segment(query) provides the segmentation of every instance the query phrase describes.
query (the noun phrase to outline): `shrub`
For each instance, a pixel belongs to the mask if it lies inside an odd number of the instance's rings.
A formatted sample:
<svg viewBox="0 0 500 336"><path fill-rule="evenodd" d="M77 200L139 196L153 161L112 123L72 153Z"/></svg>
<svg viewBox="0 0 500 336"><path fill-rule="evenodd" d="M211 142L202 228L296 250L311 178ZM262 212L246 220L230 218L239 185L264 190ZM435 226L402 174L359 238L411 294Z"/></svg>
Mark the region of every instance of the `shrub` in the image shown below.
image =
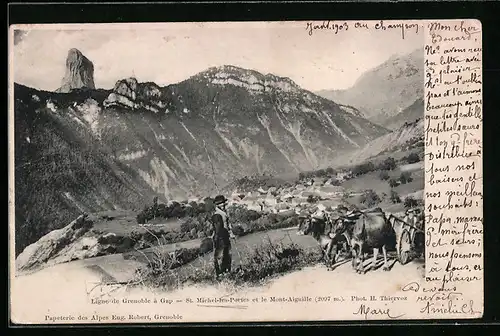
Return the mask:
<svg viewBox="0 0 500 336"><path fill-rule="evenodd" d="M309 195L307 199L307 202L312 204L318 202L319 198L319 197L313 195Z"/></svg>
<svg viewBox="0 0 500 336"><path fill-rule="evenodd" d="M204 202L199 202L201 203L197 203L196 209L197 215L202 214L206 212L206 206Z"/></svg>
<svg viewBox="0 0 500 336"><path fill-rule="evenodd" d="M171 208L170 213L170 217L174 217L181 218L185 216L186 212L185 213L185 209L180 203L176 202L173 202L170 207Z"/></svg>
<svg viewBox="0 0 500 336"><path fill-rule="evenodd" d="M282 223L282 227L291 227L298 226L299 224L299 220L297 216L292 216L294 217L286 218Z"/></svg>
<svg viewBox="0 0 500 336"><path fill-rule="evenodd" d="M135 243L135 241L129 237L123 237L123 239L121 242L117 247L117 253L125 253L129 251L134 247Z"/></svg>
<svg viewBox="0 0 500 336"><path fill-rule="evenodd" d="M255 232L272 227L273 223L271 218L268 214L267 216L264 216L255 221L250 224L250 230L253 230L251 231Z"/></svg>
<svg viewBox="0 0 500 336"><path fill-rule="evenodd" d="M208 197L204 199L205 211L206 212L212 212L215 208L214 200L212 198Z"/></svg>
<svg viewBox="0 0 500 336"><path fill-rule="evenodd" d="M329 167L326 169L326 171L330 176L335 175L336 175L336 172L333 168Z"/></svg>
<svg viewBox="0 0 500 336"><path fill-rule="evenodd" d="M197 209L190 206L188 206L184 208L184 210L185 216L189 217L193 217L197 215L198 214Z"/></svg>
<svg viewBox="0 0 500 336"><path fill-rule="evenodd" d="M380 179L386 181L384 180L388 180L390 178L388 172L385 170L384 170L380 172L379 177Z"/></svg>
<svg viewBox="0 0 500 336"><path fill-rule="evenodd" d="M239 222L247 223L256 220L262 216L262 214L254 210L249 209L246 207L242 205L233 205L227 208L227 213L231 222L236 223L241 223Z"/></svg>
<svg viewBox="0 0 500 336"><path fill-rule="evenodd" d="M410 153L406 158L407 163L412 164L420 161L420 158L418 154L416 153Z"/></svg>
<svg viewBox="0 0 500 336"><path fill-rule="evenodd" d="M401 203L401 199L399 195L396 191L392 190L391 189L390 198L391 202L395 204L400 203Z"/></svg>
<svg viewBox="0 0 500 336"><path fill-rule="evenodd" d="M396 162L394 158L392 157L388 157L380 164L379 169L384 170L394 170L396 167Z"/></svg>
<svg viewBox="0 0 500 336"><path fill-rule="evenodd" d="M142 238L142 234L135 230L130 233L130 237L134 242L138 242Z"/></svg>
<svg viewBox="0 0 500 336"><path fill-rule="evenodd" d="M367 190L361 197L360 201L363 205L364 204L369 207L375 206L377 204L381 202L381 201L380 197L376 194L376 192L370 189L371 190Z"/></svg>
<svg viewBox="0 0 500 336"><path fill-rule="evenodd" d="M340 186L341 184L341 182L340 181L336 179L332 179L330 183L331 185L336 186Z"/></svg>
<svg viewBox="0 0 500 336"><path fill-rule="evenodd" d="M281 221L282 221L277 214L271 213L266 215L265 215L254 221L250 223L249 224L249 231L255 232L260 231L267 230L272 228L276 228Z"/></svg>
<svg viewBox="0 0 500 336"><path fill-rule="evenodd" d="M158 240L157 236L150 231L148 231L143 234L143 240L147 243L151 245L153 245L158 242Z"/></svg>
<svg viewBox="0 0 500 336"><path fill-rule="evenodd" d="M189 204L191 207L196 209L198 204L196 201L192 201L190 202L189 203Z"/></svg>
<svg viewBox="0 0 500 336"><path fill-rule="evenodd" d="M390 179L388 182L390 187L393 188L397 186L398 186L399 183L398 182L396 179Z"/></svg>
<svg viewBox="0 0 500 336"><path fill-rule="evenodd" d="M204 203L199 204L193 201L188 204L186 200L180 203L176 202L173 202L168 206L164 204L158 204L158 199L156 196L153 201L153 205L144 207L144 208L141 212L137 214L136 219L139 224L144 224L151 220L155 218L182 218L188 216L193 217L210 210L211 208Z"/></svg>
<svg viewBox="0 0 500 336"><path fill-rule="evenodd" d="M245 232L244 228L240 225L234 225L232 228L232 230L233 234L237 236L241 236L245 234Z"/></svg>
<svg viewBox="0 0 500 336"><path fill-rule="evenodd" d="M362 175L373 171L375 170L375 166L372 162L369 162L355 166L353 170L353 174L356 176Z"/></svg>
<svg viewBox="0 0 500 336"><path fill-rule="evenodd" d="M326 177L327 175L327 171L324 169L319 169L321 170L317 170L315 173L315 176L318 177Z"/></svg>
<svg viewBox="0 0 500 336"><path fill-rule="evenodd" d="M418 200L411 196L407 196L404 200L404 204L405 208L410 208L418 206L419 204Z"/></svg>
<svg viewBox="0 0 500 336"><path fill-rule="evenodd" d="M240 285L253 284L258 284L266 278L316 263L320 258L319 250L305 250L293 243L286 245L282 243L276 243L268 242L242 253L240 265L224 276L226 284ZM178 265L196 256L207 252L210 244L207 239L205 247L191 251L184 250L179 252L176 259L178 259L177 265L167 256L159 256L155 261L141 268L136 272L137 284L144 284L150 287L169 289L176 289L182 286L187 282L214 283L214 267L212 262L206 262L199 267L193 268L192 273L186 272L177 272L173 269Z"/></svg>
<svg viewBox="0 0 500 336"><path fill-rule="evenodd" d="M413 180L410 172L402 172L399 178L399 181L403 184L405 184L411 182Z"/></svg>
<svg viewBox="0 0 500 336"><path fill-rule="evenodd" d="M136 219L137 223L140 224L145 224L147 220L145 213L141 212L142 213L137 214Z"/></svg>
<svg viewBox="0 0 500 336"><path fill-rule="evenodd" d="M191 218L187 218L186 220L181 223L180 228L182 233L185 233L190 232L194 229L195 231L198 226L198 222L197 219Z"/></svg>
<svg viewBox="0 0 500 336"><path fill-rule="evenodd" d="M169 216L169 211L170 209L164 204L159 204L157 209L158 213L158 216L164 218L168 218Z"/></svg>

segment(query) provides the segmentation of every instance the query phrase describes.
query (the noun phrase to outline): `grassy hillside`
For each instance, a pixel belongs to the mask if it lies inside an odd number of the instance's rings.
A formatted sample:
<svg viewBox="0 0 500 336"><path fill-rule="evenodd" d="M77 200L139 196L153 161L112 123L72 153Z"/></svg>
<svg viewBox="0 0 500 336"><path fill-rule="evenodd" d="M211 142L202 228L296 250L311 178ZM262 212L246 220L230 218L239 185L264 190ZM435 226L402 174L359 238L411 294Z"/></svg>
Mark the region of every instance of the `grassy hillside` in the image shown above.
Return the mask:
<svg viewBox="0 0 500 336"><path fill-rule="evenodd" d="M77 121L56 113L49 107L40 107L39 100L45 99L43 91L36 96L32 96L32 91L20 86L16 86L15 97L16 101L14 114L15 118L15 194L16 216L16 254L20 253L24 247L33 242L49 231L66 225L79 214L86 211L127 208L139 208L152 199L153 193L147 185L141 183L136 173L112 158L108 150L100 144L86 128L80 127Z"/></svg>

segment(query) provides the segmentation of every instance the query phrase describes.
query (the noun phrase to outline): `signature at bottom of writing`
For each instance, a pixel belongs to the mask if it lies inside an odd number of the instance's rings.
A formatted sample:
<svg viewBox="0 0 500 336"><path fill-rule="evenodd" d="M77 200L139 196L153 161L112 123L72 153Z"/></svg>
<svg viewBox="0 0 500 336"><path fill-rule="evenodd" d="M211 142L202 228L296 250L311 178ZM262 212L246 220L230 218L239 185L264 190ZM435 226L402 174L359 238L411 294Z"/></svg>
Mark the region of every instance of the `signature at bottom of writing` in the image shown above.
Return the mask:
<svg viewBox="0 0 500 336"><path fill-rule="evenodd" d="M444 302L443 301L439 302L427 302L424 307L420 311L421 313L434 314L438 313L439 314L469 314L473 315L481 312L474 310L474 301L472 300L466 303L461 302L463 303L455 304L452 299Z"/></svg>
<svg viewBox="0 0 500 336"><path fill-rule="evenodd" d="M359 315L363 316L364 319L368 319L368 316L383 317L389 318L392 319L396 319L401 317L405 315L405 314L396 315L396 314L391 313L390 309L388 308L372 308L362 303L357 311L352 314L355 315Z"/></svg>

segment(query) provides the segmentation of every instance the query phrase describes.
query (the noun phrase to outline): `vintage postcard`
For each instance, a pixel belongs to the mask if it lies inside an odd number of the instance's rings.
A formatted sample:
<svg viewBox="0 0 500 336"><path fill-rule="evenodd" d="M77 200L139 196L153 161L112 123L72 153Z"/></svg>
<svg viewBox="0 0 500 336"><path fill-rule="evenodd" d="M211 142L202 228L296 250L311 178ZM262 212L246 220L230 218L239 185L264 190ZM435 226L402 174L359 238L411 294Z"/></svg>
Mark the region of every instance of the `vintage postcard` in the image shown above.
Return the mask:
<svg viewBox="0 0 500 336"><path fill-rule="evenodd" d="M409 320L481 318L483 312L482 119L482 46L480 21L466 19L429 21L379 21L198 22L139 24L18 25L10 27L9 70L10 318L16 324L81 324Z"/></svg>

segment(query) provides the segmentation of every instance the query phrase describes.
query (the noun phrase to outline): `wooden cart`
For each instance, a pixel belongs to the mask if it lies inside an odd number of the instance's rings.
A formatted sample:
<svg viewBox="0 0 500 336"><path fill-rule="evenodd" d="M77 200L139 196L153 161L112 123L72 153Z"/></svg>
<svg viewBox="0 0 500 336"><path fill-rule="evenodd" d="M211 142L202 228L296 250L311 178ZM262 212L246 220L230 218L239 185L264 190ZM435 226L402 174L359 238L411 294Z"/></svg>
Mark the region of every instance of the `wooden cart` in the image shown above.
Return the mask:
<svg viewBox="0 0 500 336"><path fill-rule="evenodd" d="M410 223L407 216L403 219L393 215L389 217L395 219L392 224L396 232L396 244L397 258L403 266L413 259L421 257L425 249L425 242L424 223L423 216L416 221Z"/></svg>

